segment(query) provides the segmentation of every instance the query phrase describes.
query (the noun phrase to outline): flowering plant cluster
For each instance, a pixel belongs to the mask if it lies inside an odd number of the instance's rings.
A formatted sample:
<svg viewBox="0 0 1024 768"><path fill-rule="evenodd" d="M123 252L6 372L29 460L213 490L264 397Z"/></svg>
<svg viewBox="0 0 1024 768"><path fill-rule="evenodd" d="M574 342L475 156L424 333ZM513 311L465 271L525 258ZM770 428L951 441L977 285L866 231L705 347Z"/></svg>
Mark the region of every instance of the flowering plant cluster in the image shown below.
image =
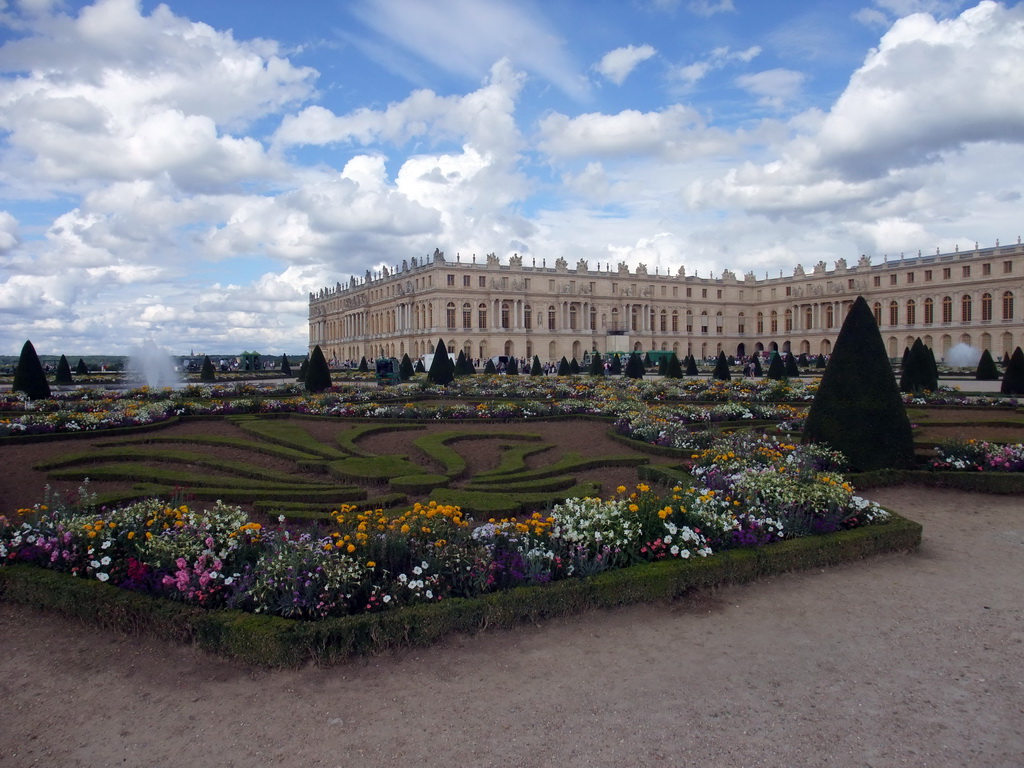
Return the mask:
<svg viewBox="0 0 1024 768"><path fill-rule="evenodd" d="M932 468L941 470L992 471L1015 472L1024 471L1024 444L1000 444L970 439L957 439L944 442L935 449L935 457L930 464Z"/></svg>
<svg viewBox="0 0 1024 768"><path fill-rule="evenodd" d="M886 521L889 513L857 496L836 470L843 457L816 446L796 446L748 435L720 439L694 456L695 487L678 486L666 495L641 484L632 493L620 486L614 498L569 499L544 513L477 523L465 516L459 507L431 502L402 511L361 510L346 504L333 513L329 524L296 529L252 523L241 509L219 503L202 511L153 499L110 510L94 508L86 488L76 504L54 503L20 511L12 520L0 516L0 563L24 562L134 590L207 607L227 606L254 612L309 619L353 614L457 597L473 597L494 590L594 574L607 569L671 558L707 557L726 548L762 545L790 537Z"/></svg>

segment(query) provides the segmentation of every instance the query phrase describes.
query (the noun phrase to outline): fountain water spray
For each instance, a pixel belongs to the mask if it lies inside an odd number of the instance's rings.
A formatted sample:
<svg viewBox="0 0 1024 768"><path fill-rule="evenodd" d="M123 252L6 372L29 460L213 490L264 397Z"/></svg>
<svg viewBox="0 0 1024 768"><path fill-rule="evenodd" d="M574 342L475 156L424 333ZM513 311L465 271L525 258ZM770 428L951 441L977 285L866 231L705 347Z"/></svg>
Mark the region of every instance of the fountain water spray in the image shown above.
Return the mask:
<svg viewBox="0 0 1024 768"><path fill-rule="evenodd" d="M954 346L946 353L944 361L946 364L955 367L976 367L980 359L982 352L970 345L965 343L959 343Z"/></svg>
<svg viewBox="0 0 1024 768"><path fill-rule="evenodd" d="M179 375L175 370L172 357L167 351L158 347L151 338L132 351L128 363L129 379L138 380L147 385L154 388L173 387L181 381Z"/></svg>

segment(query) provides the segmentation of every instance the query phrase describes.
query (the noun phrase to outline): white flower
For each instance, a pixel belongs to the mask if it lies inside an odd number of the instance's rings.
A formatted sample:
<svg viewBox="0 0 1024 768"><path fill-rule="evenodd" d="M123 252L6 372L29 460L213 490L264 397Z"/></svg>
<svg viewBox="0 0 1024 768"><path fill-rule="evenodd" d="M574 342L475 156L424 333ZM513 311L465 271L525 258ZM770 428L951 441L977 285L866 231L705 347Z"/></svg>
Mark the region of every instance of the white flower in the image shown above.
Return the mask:
<svg viewBox="0 0 1024 768"><path fill-rule="evenodd" d="M107 540L102 543L101 548L101 549L105 549L109 548L112 544L112 541L108 540Z"/></svg>
<svg viewBox="0 0 1024 768"><path fill-rule="evenodd" d="M426 590L425 596L429 599L433 599L433 594L432 590L428 589L429 590Z"/></svg>
<svg viewBox="0 0 1024 768"><path fill-rule="evenodd" d="M101 565L105 566L110 564L111 560L112 559L108 556L104 556L100 561Z"/></svg>
<svg viewBox="0 0 1024 768"><path fill-rule="evenodd" d="M413 570L414 575L418 575L422 574L423 570L420 566L415 566Z"/></svg>
<svg viewBox="0 0 1024 768"><path fill-rule="evenodd" d="M92 560L91 562L90 560L90 567L94 568L98 568L102 565L101 564L100 562L96 560Z"/></svg>
<svg viewBox="0 0 1024 768"><path fill-rule="evenodd" d="M678 556L680 551L679 547L677 545L673 545L670 550L671 554L674 556Z"/></svg>
<svg viewBox="0 0 1024 768"><path fill-rule="evenodd" d="M101 581L101 582L105 582L109 579L109 575L106 573L101 572L96 574L97 579Z"/></svg>
<svg viewBox="0 0 1024 768"><path fill-rule="evenodd" d="M385 594L383 597L383 601L384 603L388 603L390 602L392 598L390 594Z"/></svg>

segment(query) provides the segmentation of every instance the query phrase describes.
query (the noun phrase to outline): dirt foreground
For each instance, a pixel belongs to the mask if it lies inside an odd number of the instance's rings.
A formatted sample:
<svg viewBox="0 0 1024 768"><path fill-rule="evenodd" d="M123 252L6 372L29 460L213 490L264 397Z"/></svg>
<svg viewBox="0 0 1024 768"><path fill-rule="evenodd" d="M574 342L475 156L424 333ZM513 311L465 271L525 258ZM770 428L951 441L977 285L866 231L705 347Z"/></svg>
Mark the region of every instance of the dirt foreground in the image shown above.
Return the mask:
<svg viewBox="0 0 1024 768"><path fill-rule="evenodd" d="M272 672L254 671L183 646L107 633L0 602L0 765L7 766L812 766L1024 766L1024 500L904 487L877 491L868 495L924 524L924 542L919 554L891 556L704 593L688 601L601 612L511 631L457 637L432 648L361 660L345 666Z"/></svg>

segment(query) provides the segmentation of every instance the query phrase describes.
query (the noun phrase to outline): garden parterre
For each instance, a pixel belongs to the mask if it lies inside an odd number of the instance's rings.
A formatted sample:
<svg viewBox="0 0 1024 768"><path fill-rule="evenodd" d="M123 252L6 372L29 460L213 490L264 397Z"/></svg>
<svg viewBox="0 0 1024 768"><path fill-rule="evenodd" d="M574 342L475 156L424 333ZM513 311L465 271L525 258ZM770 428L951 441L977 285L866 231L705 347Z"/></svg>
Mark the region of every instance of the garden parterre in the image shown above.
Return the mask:
<svg viewBox="0 0 1024 768"><path fill-rule="evenodd" d="M111 510L96 510L85 488L74 506L55 499L0 520L0 560L5 563L27 563L195 605L239 608L250 612L311 619L379 611L459 597L473 597L505 588L593 575L605 570L669 558L704 558L726 549L766 545L783 539L886 522L888 512L856 495L835 469L843 457L813 446L797 446L771 438L740 433L722 439L693 456L695 485L658 491L643 483L631 492L620 486L613 498L576 498L520 518L469 520L458 507L428 501L401 512L361 511L345 505L336 510L329 525L298 528L252 523L240 509L219 503L199 511L182 504L148 500Z"/></svg>

